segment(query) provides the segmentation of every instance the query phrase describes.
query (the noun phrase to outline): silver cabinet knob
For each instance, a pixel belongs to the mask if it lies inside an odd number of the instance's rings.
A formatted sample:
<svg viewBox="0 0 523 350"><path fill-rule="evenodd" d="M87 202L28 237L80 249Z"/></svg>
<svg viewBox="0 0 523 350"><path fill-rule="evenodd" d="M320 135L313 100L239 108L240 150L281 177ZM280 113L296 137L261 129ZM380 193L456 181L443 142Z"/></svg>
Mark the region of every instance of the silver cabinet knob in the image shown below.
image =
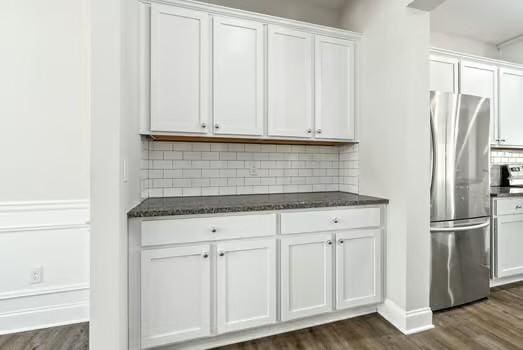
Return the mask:
<svg viewBox="0 0 523 350"><path fill-rule="evenodd" d="M329 239L326 243L329 245L332 245L332 241L330 240Z"/></svg>
<svg viewBox="0 0 523 350"><path fill-rule="evenodd" d="M344 242L344 240L343 239L339 239L338 242L341 246Z"/></svg>
<svg viewBox="0 0 523 350"><path fill-rule="evenodd" d="M220 126L217 122L214 127L216 128L214 129L219 129L220 127Z"/></svg>
<svg viewBox="0 0 523 350"><path fill-rule="evenodd" d="M205 259L209 257L209 254L206 252L205 251L202 255L203 258Z"/></svg>
<svg viewBox="0 0 523 350"><path fill-rule="evenodd" d="M223 257L225 254L225 252L223 251L221 251L218 253L220 257Z"/></svg>
<svg viewBox="0 0 523 350"><path fill-rule="evenodd" d="M217 228L216 227L212 227L211 230L212 233L216 233L217 232Z"/></svg>
<svg viewBox="0 0 523 350"><path fill-rule="evenodd" d="M312 132L312 128L311 130L310 128L305 131L309 134L313 133Z"/></svg>
<svg viewBox="0 0 523 350"><path fill-rule="evenodd" d="M522 209L522 205L516 205L515 209Z"/></svg>
<svg viewBox="0 0 523 350"><path fill-rule="evenodd" d="M322 133L322 129L317 129L316 132L317 134L321 134Z"/></svg>
<svg viewBox="0 0 523 350"><path fill-rule="evenodd" d="M207 128L207 124L205 123L201 123L201 127L203 128Z"/></svg>
<svg viewBox="0 0 523 350"><path fill-rule="evenodd" d="M333 223L337 224L338 222L339 224L339 219L338 218L334 218L333 221Z"/></svg>

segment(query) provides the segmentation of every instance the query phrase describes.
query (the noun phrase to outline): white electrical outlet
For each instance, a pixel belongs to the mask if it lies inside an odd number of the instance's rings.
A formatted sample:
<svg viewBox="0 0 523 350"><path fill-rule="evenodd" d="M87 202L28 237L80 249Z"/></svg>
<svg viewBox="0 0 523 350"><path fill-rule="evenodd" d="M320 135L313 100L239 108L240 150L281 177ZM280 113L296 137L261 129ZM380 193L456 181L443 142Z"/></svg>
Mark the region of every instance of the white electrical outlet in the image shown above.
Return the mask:
<svg viewBox="0 0 523 350"><path fill-rule="evenodd" d="M43 281L43 266L37 266L32 269L31 272L30 280L31 284L35 284L42 283Z"/></svg>
<svg viewBox="0 0 523 350"><path fill-rule="evenodd" d="M258 174L256 166L253 164L249 169L249 173L248 171L249 176L258 176Z"/></svg>

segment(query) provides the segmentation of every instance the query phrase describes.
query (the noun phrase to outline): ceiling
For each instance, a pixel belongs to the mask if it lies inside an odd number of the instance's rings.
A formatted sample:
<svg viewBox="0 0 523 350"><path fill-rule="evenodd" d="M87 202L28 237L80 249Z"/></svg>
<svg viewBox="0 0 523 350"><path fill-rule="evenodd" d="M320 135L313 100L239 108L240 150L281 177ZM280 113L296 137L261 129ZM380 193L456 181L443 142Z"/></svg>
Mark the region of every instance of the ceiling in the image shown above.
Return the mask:
<svg viewBox="0 0 523 350"><path fill-rule="evenodd" d="M431 30L434 32L439 32L447 34L463 36L472 39L491 44L498 44L516 37L523 35L523 0L446 0L444 3L431 12Z"/></svg>
<svg viewBox="0 0 523 350"><path fill-rule="evenodd" d="M346 3L346 0L305 0L308 2L317 6L325 8L334 9L338 10L339 9L343 8L345 3Z"/></svg>

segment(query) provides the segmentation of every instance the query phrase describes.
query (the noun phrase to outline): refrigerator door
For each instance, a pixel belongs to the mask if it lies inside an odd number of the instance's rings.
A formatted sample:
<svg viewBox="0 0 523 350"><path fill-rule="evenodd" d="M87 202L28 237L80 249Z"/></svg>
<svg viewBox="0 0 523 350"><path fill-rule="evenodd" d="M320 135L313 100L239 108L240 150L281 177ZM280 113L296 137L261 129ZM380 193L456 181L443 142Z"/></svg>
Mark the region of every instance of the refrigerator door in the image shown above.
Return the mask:
<svg viewBox="0 0 523 350"><path fill-rule="evenodd" d="M489 155L490 99L467 95L436 92L432 91L431 96L430 114L431 120L432 181L431 186L431 221L446 221L489 216L490 199L489 194Z"/></svg>
<svg viewBox="0 0 523 350"><path fill-rule="evenodd" d="M463 304L484 298L489 295L490 287L489 283L490 275L489 256L490 258L489 217L476 219L432 224L431 229L432 263L430 302L432 310L439 310Z"/></svg>

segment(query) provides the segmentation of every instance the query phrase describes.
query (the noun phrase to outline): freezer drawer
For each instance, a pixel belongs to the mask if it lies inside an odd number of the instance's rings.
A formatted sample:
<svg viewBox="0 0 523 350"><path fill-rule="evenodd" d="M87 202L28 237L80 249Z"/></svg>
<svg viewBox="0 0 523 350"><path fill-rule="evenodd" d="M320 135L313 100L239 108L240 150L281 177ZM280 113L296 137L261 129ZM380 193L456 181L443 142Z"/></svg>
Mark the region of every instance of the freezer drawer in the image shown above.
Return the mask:
<svg viewBox="0 0 523 350"><path fill-rule="evenodd" d="M431 228L432 262L432 269L430 302L432 310L439 310L467 303L487 297L490 289L489 284L490 271L489 260L490 249L489 218L482 219L441 224Z"/></svg>

